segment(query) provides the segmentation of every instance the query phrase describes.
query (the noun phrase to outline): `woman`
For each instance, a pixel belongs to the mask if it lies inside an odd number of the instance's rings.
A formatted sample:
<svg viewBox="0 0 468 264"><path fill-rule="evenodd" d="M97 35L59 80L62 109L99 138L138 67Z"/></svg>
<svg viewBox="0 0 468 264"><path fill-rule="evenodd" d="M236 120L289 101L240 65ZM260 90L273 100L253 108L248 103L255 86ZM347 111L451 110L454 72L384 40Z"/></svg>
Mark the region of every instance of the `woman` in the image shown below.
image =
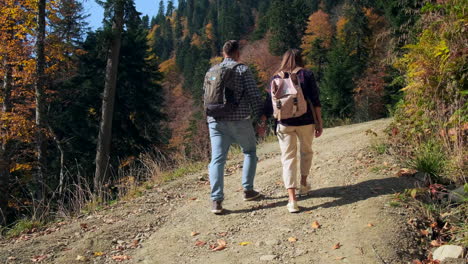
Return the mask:
<svg viewBox="0 0 468 264"><path fill-rule="evenodd" d="M282 62L280 67L270 83L270 92L272 88L271 85L276 78L285 78L289 76L298 81L302 90L305 99L307 103L307 110L303 115L286 119L278 120L278 124L276 130L282 154L283 178L284 184L288 192L289 200L287 207L289 212L294 213L299 212L296 196L296 188L300 194L305 194L309 192L311 187L307 180L311 167L313 154L312 147L312 141L314 137L319 137L322 133L321 105L319 98L319 91L315 81L313 73L309 70L303 69L304 64L299 50L295 49L290 49L283 56ZM297 188L297 139L299 140L300 146L300 171L301 173L300 186ZM267 116L271 116L273 112L273 106L270 95L265 104L265 112ZM267 118L263 117L264 121Z"/></svg>

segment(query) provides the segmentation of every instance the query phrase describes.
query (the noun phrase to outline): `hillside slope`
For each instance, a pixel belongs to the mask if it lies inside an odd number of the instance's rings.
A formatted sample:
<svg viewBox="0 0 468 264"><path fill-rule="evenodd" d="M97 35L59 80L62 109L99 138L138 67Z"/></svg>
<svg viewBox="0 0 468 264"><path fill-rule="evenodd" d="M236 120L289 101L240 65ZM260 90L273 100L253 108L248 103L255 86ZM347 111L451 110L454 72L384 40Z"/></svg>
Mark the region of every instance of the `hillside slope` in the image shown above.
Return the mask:
<svg viewBox="0 0 468 264"><path fill-rule="evenodd" d="M130 258L123 263L318 263L405 263L418 255L413 235L407 225L408 217L404 208L388 206L393 193L402 191L412 185L411 179L395 177L396 166L389 156L374 156L369 149L373 136L367 135L369 128L380 134L390 120L379 120L365 123L326 129L323 136L315 141L314 173L311 179L313 190L310 195L301 198L299 203L303 210L298 214L289 214L286 209L287 197L281 181L281 166L277 141L259 146L259 160L256 188L266 195L259 201L243 202L242 197L239 168L242 160L238 155L229 162L225 185L226 198L224 206L228 211L225 215L217 216L209 213L207 171L185 177L149 190L144 196L128 202L121 202L96 214L57 224L45 230L13 240L0 242L0 263L31 263L33 258L44 257L43 263L115 263L112 257ZM209 245L215 245L220 238L227 243L227 249L212 252ZM315 229L310 224L317 220L322 227ZM206 245L197 245L197 241L204 241ZM339 248L333 248L339 243Z"/></svg>

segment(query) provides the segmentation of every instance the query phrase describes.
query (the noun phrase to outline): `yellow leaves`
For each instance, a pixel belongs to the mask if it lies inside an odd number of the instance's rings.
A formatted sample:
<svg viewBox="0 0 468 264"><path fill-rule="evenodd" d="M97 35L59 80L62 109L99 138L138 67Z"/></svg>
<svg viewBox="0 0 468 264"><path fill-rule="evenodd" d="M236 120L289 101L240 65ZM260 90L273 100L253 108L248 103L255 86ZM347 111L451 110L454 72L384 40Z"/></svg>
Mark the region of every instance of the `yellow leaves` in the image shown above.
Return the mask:
<svg viewBox="0 0 468 264"><path fill-rule="evenodd" d="M239 245L244 246L251 244L251 242L240 242Z"/></svg>
<svg viewBox="0 0 468 264"><path fill-rule="evenodd" d="M214 57L210 59L210 63L211 65L215 65L221 63L223 59L223 57Z"/></svg>
<svg viewBox="0 0 468 264"><path fill-rule="evenodd" d="M88 114L91 116L96 116L97 112L96 113L96 109L91 107L91 108L88 109Z"/></svg>
<svg viewBox="0 0 468 264"><path fill-rule="evenodd" d="M105 255L105 253L103 252L97 251L99 252L94 252L94 256L97 257Z"/></svg>
<svg viewBox="0 0 468 264"><path fill-rule="evenodd" d="M298 239L295 237L290 237L289 236L288 241L292 243L297 242Z"/></svg>
<svg viewBox="0 0 468 264"><path fill-rule="evenodd" d="M199 232L191 232L190 236L191 235L192 236L196 236L200 234Z"/></svg>
<svg viewBox="0 0 468 264"><path fill-rule="evenodd" d="M348 22L349 20L343 17L340 17L337 22L336 24L336 28L337 36L339 40L344 41L344 30L345 26Z"/></svg>
<svg viewBox="0 0 468 264"><path fill-rule="evenodd" d="M19 163L15 164L10 170L10 173L12 173L16 171L31 171L33 168L32 164L28 163L22 164L23 163Z"/></svg>

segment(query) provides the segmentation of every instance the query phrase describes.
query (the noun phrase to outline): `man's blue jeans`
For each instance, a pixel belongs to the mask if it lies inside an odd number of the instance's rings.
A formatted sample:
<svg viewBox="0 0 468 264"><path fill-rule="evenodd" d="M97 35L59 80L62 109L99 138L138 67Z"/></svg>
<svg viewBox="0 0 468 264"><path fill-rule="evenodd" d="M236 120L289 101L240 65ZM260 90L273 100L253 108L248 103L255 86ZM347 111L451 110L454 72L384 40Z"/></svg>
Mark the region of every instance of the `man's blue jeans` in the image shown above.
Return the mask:
<svg viewBox="0 0 468 264"><path fill-rule="evenodd" d="M256 149L256 139L254 129L251 120L247 119L246 120L232 121L224 121L210 122L209 127L212 155L211 163L209 165L209 173L211 189L211 199L213 200L220 201L224 199L224 195L223 191L224 185L224 169L230 145L233 143L239 144L242 149L244 156L242 183L244 190L253 190L253 184L256 171L257 162Z"/></svg>

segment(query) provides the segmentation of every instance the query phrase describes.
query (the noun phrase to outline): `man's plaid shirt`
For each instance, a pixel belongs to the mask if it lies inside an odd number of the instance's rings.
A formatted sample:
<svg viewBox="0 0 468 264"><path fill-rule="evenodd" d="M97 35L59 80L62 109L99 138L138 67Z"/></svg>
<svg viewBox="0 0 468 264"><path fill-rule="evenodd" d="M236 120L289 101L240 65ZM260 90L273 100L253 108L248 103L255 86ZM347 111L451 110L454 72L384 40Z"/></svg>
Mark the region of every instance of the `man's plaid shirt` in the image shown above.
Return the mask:
<svg viewBox="0 0 468 264"><path fill-rule="evenodd" d="M223 121L234 121L246 119L256 116L260 115L263 107L263 101L259 89L258 89L252 73L248 67L244 65L240 65L236 67L235 88L235 95L238 101L240 97L240 102L238 107L232 112L222 117L216 117L216 118L208 116L208 122ZM226 65L230 65L238 63L231 58L225 58L221 64L221 66Z"/></svg>

